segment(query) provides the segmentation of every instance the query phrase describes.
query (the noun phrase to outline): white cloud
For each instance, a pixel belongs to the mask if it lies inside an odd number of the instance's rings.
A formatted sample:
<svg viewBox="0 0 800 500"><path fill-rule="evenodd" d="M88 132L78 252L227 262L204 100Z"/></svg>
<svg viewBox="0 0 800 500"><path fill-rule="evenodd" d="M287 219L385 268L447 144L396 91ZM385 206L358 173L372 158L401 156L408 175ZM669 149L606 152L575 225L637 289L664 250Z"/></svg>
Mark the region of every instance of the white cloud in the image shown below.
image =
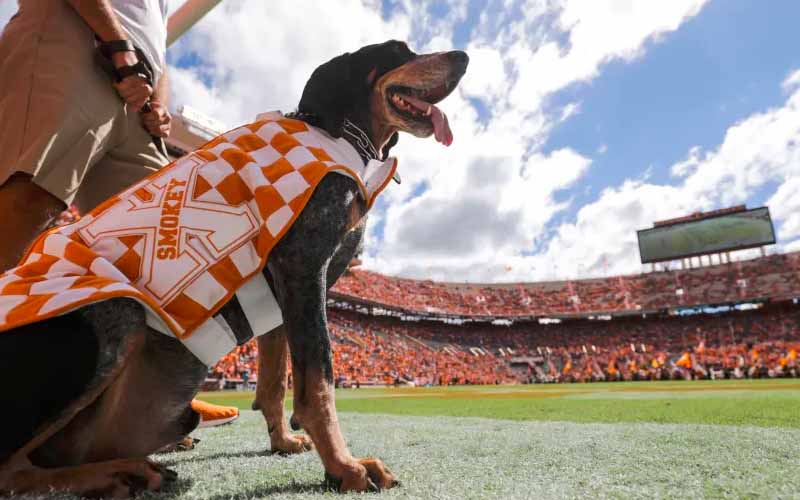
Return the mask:
<svg viewBox="0 0 800 500"><path fill-rule="evenodd" d="M783 245L782 250L782 251L787 252L795 252L800 251L800 239L798 239Z"/></svg>
<svg viewBox="0 0 800 500"><path fill-rule="evenodd" d="M800 166L796 166L795 174L787 179L775 192L767 202L771 215L775 220L782 221L778 235L781 241L789 241L793 239L800 238Z"/></svg>
<svg viewBox="0 0 800 500"><path fill-rule="evenodd" d="M583 66L592 67L612 57L633 58L640 54L646 40L658 37L667 32L676 30L685 20L696 15L704 4L706 0L685 0L665 2L644 2L632 0L568 0L559 19L562 29L569 30L570 52L568 56L581 61Z"/></svg>
<svg viewBox="0 0 800 500"><path fill-rule="evenodd" d="M0 5L0 33L9 20L17 10L18 6L16 0L4 0Z"/></svg>
<svg viewBox="0 0 800 500"><path fill-rule="evenodd" d="M561 113L559 118L559 122L563 122L574 116L580 112L580 103L570 103L562 108Z"/></svg>
<svg viewBox="0 0 800 500"><path fill-rule="evenodd" d="M721 145L713 151L704 152L698 148L692 148L686 159L674 165L671 170L682 181L676 186L655 184L645 181L627 181L620 187L606 190L598 200L581 208L575 222L561 225L544 253L535 256L530 261L542 263L561 262L560 274L568 276L639 272L640 268L635 231L650 226L652 222L684 214L743 203L758 190L775 183L778 187L767 203L774 221L779 225L777 240L787 242L780 249L786 251L800 248L800 142L800 88L786 100L782 107L755 114L729 128ZM537 278L552 277L553 273L537 273ZM611 267L604 268L604 256Z"/></svg>
<svg viewBox="0 0 800 500"><path fill-rule="evenodd" d="M510 25L507 31L521 33L517 38L511 37L514 45L509 48L508 55L513 67L517 68L517 78L509 97L511 104L523 108L537 105L543 97L573 83L588 80L596 76L601 65L613 59L633 59L643 52L646 42L676 29L687 19L697 14L707 0L673 0L666 2L640 2L628 0L567 0L563 2L536 2L537 6L545 3L546 8L533 8L539 17L528 16ZM556 23L567 43L546 36L543 41L529 35L538 25L543 17L554 12L559 13Z"/></svg>
<svg viewBox="0 0 800 500"><path fill-rule="evenodd" d="M469 51L470 60L469 71L469 77L465 79L460 88L465 95L491 101L499 99L508 86L508 81L503 78L498 78L498 74L503 76L506 72L502 55L500 51L494 48L486 47L479 47Z"/></svg>
<svg viewBox="0 0 800 500"><path fill-rule="evenodd" d="M787 98L783 107L755 114L729 128L721 145L716 151L705 153L695 172L685 178L685 187L695 197L705 200L715 199L722 204L728 205L744 202L754 188L762 186L771 181L784 181L797 174L800 168L800 90Z"/></svg>
<svg viewBox="0 0 800 500"><path fill-rule="evenodd" d="M782 83L782 87L784 91L789 92L794 91L798 87L800 87L800 68L790 73Z"/></svg>
<svg viewBox="0 0 800 500"><path fill-rule="evenodd" d="M552 193L572 185L586 170L591 162L570 150L559 150L548 156L536 155L530 158L521 171L516 169L514 158L507 156L472 157L459 174L450 177L461 179L446 189L434 188L406 203L397 204L388 212L385 239L379 255L390 266L404 266L418 259L437 258L471 261L487 261L498 253L512 255L522 248L530 248L535 237L554 213L565 206L552 199ZM443 184L450 184L446 175L439 180Z"/></svg>
<svg viewBox="0 0 800 500"><path fill-rule="evenodd" d="M689 151L687 158L674 164L670 169L671 173L674 177L685 177L695 172L702 161L700 157L702 151L699 146L694 146Z"/></svg>

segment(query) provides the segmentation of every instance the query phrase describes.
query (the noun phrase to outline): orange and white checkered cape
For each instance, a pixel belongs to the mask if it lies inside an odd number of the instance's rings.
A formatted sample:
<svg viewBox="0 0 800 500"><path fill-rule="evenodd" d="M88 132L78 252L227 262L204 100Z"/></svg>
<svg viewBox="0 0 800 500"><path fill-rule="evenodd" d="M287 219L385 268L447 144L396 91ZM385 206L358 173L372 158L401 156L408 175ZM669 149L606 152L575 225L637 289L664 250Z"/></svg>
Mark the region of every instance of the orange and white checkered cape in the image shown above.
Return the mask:
<svg viewBox="0 0 800 500"><path fill-rule="evenodd" d="M331 172L347 175L356 181L369 208L392 177L397 165L395 160L363 162L353 147L343 139L334 139L321 130L272 112L257 122L237 128L210 141L199 150L176 161L91 211L76 223L43 233L31 246L19 266L0 275L0 332L72 311L87 304L121 296L134 298L146 307L148 325L182 340L185 345L209 366L235 346L229 338L214 338L220 329L212 316L236 293L247 312L277 306L261 273L270 252L302 211L322 177ZM256 328L270 329L282 322L278 310L278 319L256 319ZM253 331L257 336L267 331Z"/></svg>

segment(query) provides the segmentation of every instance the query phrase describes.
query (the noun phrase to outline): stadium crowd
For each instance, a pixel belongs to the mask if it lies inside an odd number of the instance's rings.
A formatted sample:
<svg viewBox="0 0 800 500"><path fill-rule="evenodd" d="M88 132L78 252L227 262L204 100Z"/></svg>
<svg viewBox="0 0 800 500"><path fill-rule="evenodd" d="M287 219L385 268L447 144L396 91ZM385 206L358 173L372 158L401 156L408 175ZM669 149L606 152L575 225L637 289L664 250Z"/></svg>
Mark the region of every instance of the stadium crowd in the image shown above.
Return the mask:
<svg viewBox="0 0 800 500"><path fill-rule="evenodd" d="M333 296L387 305L415 313L443 313L466 316L495 316L508 317L615 312L664 309L668 307L726 303L767 298L790 298L800 295L800 251L685 270L670 270L627 276L555 282L480 285L435 282L396 278L358 269L352 270L340 279L333 288Z"/></svg>
<svg viewBox="0 0 800 500"><path fill-rule="evenodd" d="M800 306L786 305L756 310L686 316L634 317L611 320L569 320L556 324L523 322L508 326L481 323L449 324L433 321L403 321L394 317L374 316L329 308L329 326L334 348L334 370L339 386L410 384L427 385L575 382L637 380L800 377ZM227 356L214 369L211 376L237 379L243 372L252 379L257 376L255 343L249 343Z"/></svg>

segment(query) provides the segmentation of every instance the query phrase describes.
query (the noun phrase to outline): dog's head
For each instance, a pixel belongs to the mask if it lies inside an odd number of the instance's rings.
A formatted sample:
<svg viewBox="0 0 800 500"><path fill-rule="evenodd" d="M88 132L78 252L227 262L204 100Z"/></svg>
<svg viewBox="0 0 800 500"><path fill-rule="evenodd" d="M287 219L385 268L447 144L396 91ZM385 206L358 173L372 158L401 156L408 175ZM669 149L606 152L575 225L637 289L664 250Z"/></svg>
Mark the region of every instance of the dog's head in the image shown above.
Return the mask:
<svg viewBox="0 0 800 500"><path fill-rule="evenodd" d="M449 145L452 139L446 116L435 105L454 90L467 68L468 56L462 50L421 55L412 52L404 42L391 40L381 44L368 45L355 52L340 55L318 67L311 76L304 89L297 111L314 116L314 125L321 127L334 137L341 137L345 118L349 119L368 133L374 144L385 156L397 140L397 132L406 132L418 137L429 137L433 133L440 142Z"/></svg>

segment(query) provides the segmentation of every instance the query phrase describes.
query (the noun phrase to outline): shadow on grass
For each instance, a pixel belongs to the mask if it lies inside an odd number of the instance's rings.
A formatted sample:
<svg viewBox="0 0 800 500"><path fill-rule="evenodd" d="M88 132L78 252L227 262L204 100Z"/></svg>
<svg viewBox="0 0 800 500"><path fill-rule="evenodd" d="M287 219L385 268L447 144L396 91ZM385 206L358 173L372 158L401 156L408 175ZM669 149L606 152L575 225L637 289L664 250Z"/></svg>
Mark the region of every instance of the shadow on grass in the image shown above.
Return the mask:
<svg viewBox="0 0 800 500"><path fill-rule="evenodd" d="M254 498L263 498L270 495L279 494L304 493L316 493L321 494L327 492L324 483L294 483L293 483L252 488L232 495L226 494L210 497L209 500L250 500Z"/></svg>
<svg viewBox="0 0 800 500"><path fill-rule="evenodd" d="M161 490L157 492L147 492L137 495L137 498L142 499L157 499L178 498L182 498L183 495L190 490L195 481L191 478L187 478L179 476L173 483L169 483L163 486Z"/></svg>
<svg viewBox="0 0 800 500"><path fill-rule="evenodd" d="M207 497L207 500L251 500L255 498L264 498L273 495L287 494L310 493L321 494L327 491L324 483L301 483L293 482L288 484L268 485L246 489L235 493L228 493ZM193 483L192 480L179 480L175 484L158 494L149 493L145 496L155 499L164 500L182 499L188 493Z"/></svg>
<svg viewBox="0 0 800 500"><path fill-rule="evenodd" d="M186 462L190 462L194 463L222 459L248 458L263 457L270 457L274 455L270 450L252 451L232 452L223 452L214 454L198 456L193 454L183 453L173 458L166 460L157 460L159 464L170 467Z"/></svg>

